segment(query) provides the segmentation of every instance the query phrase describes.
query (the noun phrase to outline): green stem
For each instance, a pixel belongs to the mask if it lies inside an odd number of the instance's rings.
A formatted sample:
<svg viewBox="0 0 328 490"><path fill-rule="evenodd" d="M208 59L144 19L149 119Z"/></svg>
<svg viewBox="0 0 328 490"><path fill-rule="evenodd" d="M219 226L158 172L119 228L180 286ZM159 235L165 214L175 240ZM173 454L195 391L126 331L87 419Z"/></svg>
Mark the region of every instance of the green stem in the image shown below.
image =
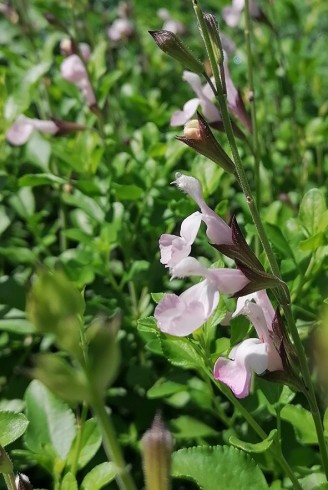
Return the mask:
<svg viewBox="0 0 328 490"><path fill-rule="evenodd" d="M253 60L251 43L252 27L249 8L249 0L245 0L245 35L247 58L248 81L250 94L249 98L251 110L252 132L252 145L254 152L255 165L254 169L255 179L255 196L258 209L260 209L261 205L260 180L260 149L256 111L256 100L253 73ZM255 245L255 252L258 257L259 254L259 243L258 236Z"/></svg>
<svg viewBox="0 0 328 490"><path fill-rule="evenodd" d="M248 423L262 440L264 440L268 437L266 433L247 410L232 393L229 388L219 382L213 380L220 390ZM292 482L295 489L302 490L302 488L297 479L293 471L284 457L282 453L281 447L278 441L273 443L272 448L269 449L279 465ZM211 380L213 378L211 372Z"/></svg>
<svg viewBox="0 0 328 490"><path fill-rule="evenodd" d="M17 490L16 484L15 481L15 477L14 473L3 473L4 480L8 490Z"/></svg>
<svg viewBox="0 0 328 490"><path fill-rule="evenodd" d="M272 271L275 276L281 280L281 275L278 263L266 234L255 202L253 198L250 186L239 155L232 128L227 106L226 98L223 94L222 86L219 72L212 46L202 12L198 5L197 0L193 0L194 9L203 38L210 62L217 89L216 92L220 108L225 130L231 149L239 183L245 196L250 212L269 262ZM285 294L279 296L294 344L297 351L309 404L312 415L316 428L323 466L328 480L328 458L327 449L324 438L323 429L313 386L304 349L296 326L293 318L289 302L290 295L287 287L282 281L281 286Z"/></svg>
<svg viewBox="0 0 328 490"><path fill-rule="evenodd" d="M108 459L114 463L118 470L118 473L116 478L120 490L137 490L134 482L124 460L123 455L116 436L114 427L110 416L106 411L103 401L97 392L92 387L92 379L90 382L90 389L92 392L92 396L91 405L100 427L102 433L104 448L107 455Z"/></svg>
<svg viewBox="0 0 328 490"><path fill-rule="evenodd" d="M287 323L293 339L295 347L297 351L302 373L305 388L305 392L310 408L315 425L317 434L320 451L323 465L327 480L328 480L328 459L327 446L325 441L322 422L310 373L306 356L303 345L299 336L297 328L291 310L290 305L283 305L283 307Z"/></svg>
<svg viewBox="0 0 328 490"><path fill-rule="evenodd" d="M71 471L73 475L75 475L77 471L78 467L78 461L81 449L82 438L84 426L86 420L88 409L88 405L84 402L83 402L81 415L79 421L77 430L78 430L74 451L74 456L73 461L71 467Z"/></svg>

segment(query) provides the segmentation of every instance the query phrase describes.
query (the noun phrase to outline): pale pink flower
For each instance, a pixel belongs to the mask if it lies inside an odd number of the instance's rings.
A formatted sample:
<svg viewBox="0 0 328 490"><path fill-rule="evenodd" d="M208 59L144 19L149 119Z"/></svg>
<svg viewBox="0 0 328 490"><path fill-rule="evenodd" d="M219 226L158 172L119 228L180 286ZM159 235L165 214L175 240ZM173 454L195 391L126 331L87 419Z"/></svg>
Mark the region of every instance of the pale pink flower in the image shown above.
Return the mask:
<svg viewBox="0 0 328 490"><path fill-rule="evenodd" d="M185 291L179 296L175 294L166 294L157 306L154 313L159 329L164 332L178 337L189 335L204 324L216 309L220 298L220 292L227 294L232 294L243 288L249 281L239 270L227 269L208 269L204 267L195 259L191 257L187 257L171 268L171 277L200 276L205 278L203 281L193 286Z"/></svg>
<svg viewBox="0 0 328 490"><path fill-rule="evenodd" d="M242 398L247 396L250 390L252 374L254 372L259 375L263 374L267 371L272 371L283 370L282 360L274 345L271 334L272 330L272 324L274 317L274 310L270 301L265 291L259 291L259 292L239 298L237 303L237 307L233 315L236 316L242 314L248 317L253 324L259 338L257 339L247 339L235 346L231 351L228 359L221 357L216 361L213 372L215 378L230 387L237 398ZM252 302L253 298L256 303Z"/></svg>
<svg viewBox="0 0 328 490"><path fill-rule="evenodd" d="M232 0L232 5L224 8L222 12L222 16L228 26L235 27L239 24L241 15L245 5L245 0ZM251 17L255 18L260 17L261 11L255 0L249 0L249 5L250 13Z"/></svg>
<svg viewBox="0 0 328 490"><path fill-rule="evenodd" d="M34 130L50 134L56 134L59 130L58 126L51 120L44 120L34 119L27 117L21 114L16 120L12 126L7 130L6 137L7 141L13 145L17 146L24 145L28 141L32 134Z"/></svg>
<svg viewBox="0 0 328 490"><path fill-rule="evenodd" d="M65 38L61 40L60 45L60 50L63 55L67 57L73 54L77 54L74 51L74 47L71 39L67 38ZM83 59L85 62L89 61L91 53L91 49L89 45L89 44L82 42L78 44L79 50Z"/></svg>
<svg viewBox="0 0 328 490"><path fill-rule="evenodd" d="M61 73L63 78L68 81L72 83L78 87L83 95L89 107L90 107L96 104L96 100L94 92L90 82L86 68L84 64L78 55L74 54L69 56L62 62L61 67Z"/></svg>
<svg viewBox="0 0 328 490"><path fill-rule="evenodd" d="M192 118L199 106L201 106L204 116L208 122L212 122L221 121L221 116L219 111L213 102L214 94L208 83L204 86L202 86L200 76L195 73L188 71L183 71L183 78L191 87L197 96L197 98L191 99L185 103L182 111L176 111L172 116L170 122L171 126L178 126L183 125Z"/></svg>
<svg viewBox="0 0 328 490"><path fill-rule="evenodd" d="M183 78L191 87L198 97L188 100L184 105L183 110L174 112L170 122L171 126L178 126L186 124L193 117L199 106L201 106L204 118L210 123L213 123L222 121L221 115L219 110L214 103L215 95L209 83L202 85L199 75L189 71L183 71ZM242 99L232 80L228 66L228 58L224 55L224 68L228 107L232 114L251 132L251 122L246 110ZM215 88L215 81L212 76L211 81Z"/></svg>
<svg viewBox="0 0 328 490"><path fill-rule="evenodd" d="M204 222L207 228L206 233L211 243L218 245L224 244L229 245L233 245L232 236L232 229L226 224L224 220L217 215L206 203L203 197L201 185L199 181L196 178L179 173L176 174L176 180L172 183L175 183L179 189L183 191L191 197L196 202L200 209L201 213L201 218Z"/></svg>
<svg viewBox="0 0 328 490"><path fill-rule="evenodd" d="M117 18L107 30L107 34L110 40L116 42L130 38L134 33L134 28L133 24L129 19L125 18Z"/></svg>
<svg viewBox="0 0 328 490"><path fill-rule="evenodd" d="M159 242L161 255L161 263L166 265L168 267L172 267L190 254L191 248L199 229L201 222L201 213L195 212L184 220L181 225L180 236L165 234L161 235Z"/></svg>
<svg viewBox="0 0 328 490"><path fill-rule="evenodd" d="M157 13L158 17L162 19L164 22L163 27L162 25L162 30L166 30L172 32L177 35L182 34L184 34L186 30L184 25L179 21L176 20L172 18L169 12L166 8L162 8L157 11Z"/></svg>

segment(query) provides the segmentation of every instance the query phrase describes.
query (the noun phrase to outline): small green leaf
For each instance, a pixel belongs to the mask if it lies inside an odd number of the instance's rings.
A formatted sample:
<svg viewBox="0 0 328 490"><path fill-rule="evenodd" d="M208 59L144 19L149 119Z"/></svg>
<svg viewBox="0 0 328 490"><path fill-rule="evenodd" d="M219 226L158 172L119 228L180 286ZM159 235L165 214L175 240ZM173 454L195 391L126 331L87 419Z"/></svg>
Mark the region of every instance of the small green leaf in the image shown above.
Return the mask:
<svg viewBox="0 0 328 490"><path fill-rule="evenodd" d="M194 347L191 339L187 338L182 338L170 336L166 336L162 335L161 338L161 345L164 356L174 365L185 369L189 369L203 367L203 361L197 352Z"/></svg>
<svg viewBox="0 0 328 490"><path fill-rule="evenodd" d="M82 430L82 437L80 443L80 447L81 447L78 459L78 469L82 469L93 457L96 453L101 445L102 439L97 422L93 419L89 419L84 423ZM68 458L68 464L71 465L76 455L75 450L75 445L73 442Z"/></svg>
<svg viewBox="0 0 328 490"><path fill-rule="evenodd" d="M7 411L0 411L0 445L4 447L13 442L21 436L26 430L29 422L23 413L19 413Z"/></svg>
<svg viewBox="0 0 328 490"><path fill-rule="evenodd" d="M183 384L168 380L163 382L163 380L159 380L148 390L147 395L149 399L166 397L179 392L184 391L185 391L186 388L184 384Z"/></svg>
<svg viewBox="0 0 328 490"><path fill-rule="evenodd" d="M19 179L19 185L22 187L26 186L31 187L46 185L54 184L58 184L63 185L68 182L66 180L52 174L26 174Z"/></svg>
<svg viewBox="0 0 328 490"><path fill-rule="evenodd" d="M60 486L60 490L78 490L78 485L75 476L71 473L67 473L64 477L62 481Z"/></svg>
<svg viewBox="0 0 328 490"><path fill-rule="evenodd" d="M203 422L189 416L182 416L171 420L170 423L174 437L177 439L191 439L208 437L217 435L217 433L214 429Z"/></svg>
<svg viewBox="0 0 328 490"><path fill-rule="evenodd" d="M273 429L270 433L267 438L262 441L258 443L253 443L245 442L241 440L234 436L230 436L229 440L230 444L246 452L251 453L262 453L267 451L271 446L275 439L277 435L277 429Z"/></svg>
<svg viewBox="0 0 328 490"><path fill-rule="evenodd" d="M299 405L290 405L290 404L283 407L280 413L282 419L292 424L295 430L297 437L302 443L307 444L317 444L318 442L314 422L312 416L310 412Z"/></svg>
<svg viewBox="0 0 328 490"><path fill-rule="evenodd" d="M202 490L212 490L243 489L249 488L253 490L264 490L269 488L262 472L251 457L243 452L233 447L221 446L198 446L177 451L173 453L172 464L172 474L174 477L191 479L197 483Z"/></svg>
<svg viewBox="0 0 328 490"><path fill-rule="evenodd" d="M122 185L114 183L113 186L116 196L116 197L119 201L130 200L134 200L132 201L139 200L144 194L144 190L141 188L135 185Z"/></svg>
<svg viewBox="0 0 328 490"><path fill-rule="evenodd" d="M307 239L302 241L299 243L299 247L301 250L305 252L310 251L314 251L324 244L324 234L323 232L319 232Z"/></svg>
<svg viewBox="0 0 328 490"><path fill-rule="evenodd" d="M27 417L30 423L24 437L26 445L30 450L36 453L41 453L45 451L45 447L50 446L56 453L60 459L65 460L70 448L76 432L75 418L71 409L63 402L54 396L43 384L34 379L29 386L25 394Z"/></svg>
<svg viewBox="0 0 328 490"><path fill-rule="evenodd" d="M14 318L10 319L6 319L0 320L0 331L12 332L13 333L21 335L27 335L35 333L35 329L32 323L27 320L23 319L17 319Z"/></svg>
<svg viewBox="0 0 328 490"><path fill-rule="evenodd" d="M93 468L86 476L82 481L81 490L98 490L100 489L115 478L118 472L113 463L109 462L104 463L100 464Z"/></svg>
<svg viewBox="0 0 328 490"><path fill-rule="evenodd" d="M321 222L322 217L326 210L326 205L324 197L322 193L319 189L313 188L308 191L304 196L301 203L299 213L299 219L310 237L316 234L320 230Z"/></svg>

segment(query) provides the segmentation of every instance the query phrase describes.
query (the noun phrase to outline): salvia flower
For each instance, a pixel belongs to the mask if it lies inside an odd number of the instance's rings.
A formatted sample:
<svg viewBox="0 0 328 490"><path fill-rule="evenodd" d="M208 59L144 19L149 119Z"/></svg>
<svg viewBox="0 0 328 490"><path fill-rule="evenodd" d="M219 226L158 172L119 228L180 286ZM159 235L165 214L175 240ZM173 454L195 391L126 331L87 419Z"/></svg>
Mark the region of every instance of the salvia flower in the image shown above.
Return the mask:
<svg viewBox="0 0 328 490"><path fill-rule="evenodd" d="M184 34L186 31L185 27L181 22L176 20L172 18L169 12L166 8L160 8L157 12L158 17L164 21L164 23L162 27L162 30L166 30L174 33L175 34Z"/></svg>
<svg viewBox="0 0 328 490"><path fill-rule="evenodd" d="M176 173L176 179L174 182L178 188L187 194L196 202L200 209L202 221L206 224L207 229L206 234L212 244L222 244L233 245L232 236L232 231L228 224L214 212L206 203L204 199L200 182L196 178L179 173Z"/></svg>
<svg viewBox="0 0 328 490"><path fill-rule="evenodd" d="M7 130L6 137L7 141L13 145L17 146L24 145L28 141L32 134L34 130L50 134L56 134L59 130L59 129L55 122L51 120L44 120L34 119L27 117L21 114L16 120L12 126Z"/></svg>
<svg viewBox="0 0 328 490"><path fill-rule="evenodd" d="M96 105L96 100L95 95L93 91L86 68L84 64L78 55L74 54L69 56L62 62L61 67L61 74L64 79L72 83L78 87L84 96L85 100L89 107Z"/></svg>
<svg viewBox="0 0 328 490"><path fill-rule="evenodd" d="M15 146L20 146L25 144L29 140L34 130L53 135L64 135L69 133L86 129L86 126L73 122L58 120L59 119L46 120L32 119L21 114L7 131L6 138L8 142Z"/></svg>
<svg viewBox="0 0 328 490"><path fill-rule="evenodd" d="M107 34L110 40L114 42L118 42L124 40L126 40L133 36L134 32L134 27L132 22L127 18L117 18L111 25L107 30Z"/></svg>
<svg viewBox="0 0 328 490"><path fill-rule="evenodd" d="M230 388L237 398L244 398L249 394L253 372L259 375L263 374L267 371L282 371L283 367L282 360L274 345L272 333L272 324L275 316L273 308L265 291L257 291L259 292L239 298L237 303L237 307L233 315L234 316L241 314L247 316L254 326L259 338L253 338L247 339L235 346L231 351L228 358L220 357L216 362L214 368L214 377L218 380L230 387Z"/></svg>
<svg viewBox="0 0 328 490"><path fill-rule="evenodd" d="M232 0L232 4L224 8L222 12L222 16L228 26L235 27L239 25L242 11L243 11L245 4L245 0ZM261 16L261 11L255 0L249 0L249 4L250 14L252 18L257 18Z"/></svg>
<svg viewBox="0 0 328 490"><path fill-rule="evenodd" d="M208 269L204 267L193 257L187 257L171 268L171 273L172 277L202 276L204 280L186 290L179 296L175 294L166 294L156 307L154 313L159 329L164 332L178 337L189 335L203 325L210 317L217 308L221 292L225 294L233 294L244 287L249 282L246 278L239 270L229 269Z"/></svg>
<svg viewBox="0 0 328 490"><path fill-rule="evenodd" d="M77 54L74 46L74 42L69 38L63 38L60 43L60 48L61 54L67 57L73 54ZM84 61L86 62L90 59L91 51L90 45L84 42L82 42L78 44L78 48Z"/></svg>

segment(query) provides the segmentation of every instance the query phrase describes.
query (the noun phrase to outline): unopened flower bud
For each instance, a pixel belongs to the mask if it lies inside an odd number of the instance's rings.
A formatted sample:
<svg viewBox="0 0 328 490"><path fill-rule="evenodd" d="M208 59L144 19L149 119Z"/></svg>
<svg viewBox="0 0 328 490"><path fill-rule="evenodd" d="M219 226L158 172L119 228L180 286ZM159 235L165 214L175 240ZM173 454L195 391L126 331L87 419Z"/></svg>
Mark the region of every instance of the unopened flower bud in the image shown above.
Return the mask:
<svg viewBox="0 0 328 490"><path fill-rule="evenodd" d="M15 479L15 483L17 488L17 490L32 490L33 487L32 486L29 479L26 475L22 473L18 473Z"/></svg>
<svg viewBox="0 0 328 490"><path fill-rule="evenodd" d="M147 490L169 490L170 486L170 475L171 455L173 444L171 433L166 428L163 422L160 414L157 414L150 429L146 431L142 439L143 465L146 487Z"/></svg>
<svg viewBox="0 0 328 490"><path fill-rule="evenodd" d="M204 69L203 65L200 61L195 58L189 48L185 46L182 42L173 32L166 30L159 30L157 31L149 31L149 32L161 50L167 54L181 63L184 67L193 72L198 73L203 73Z"/></svg>
<svg viewBox="0 0 328 490"><path fill-rule="evenodd" d="M0 473L2 473L7 474L12 472L13 470L13 466L11 461L8 455L5 450L1 445L0 448Z"/></svg>
<svg viewBox="0 0 328 490"><path fill-rule="evenodd" d="M196 151L213 161L229 173L234 173L235 170L233 162L218 142L212 133L205 119L197 112L198 121L194 120L190 121L191 125L190 127L187 122L184 132L184 136L176 138L191 147Z"/></svg>
<svg viewBox="0 0 328 490"><path fill-rule="evenodd" d="M220 37L218 28L218 24L215 18L212 14L208 13L204 13L204 21L205 21L212 46L215 58L217 64L221 64L223 61L223 51Z"/></svg>
<svg viewBox="0 0 328 490"><path fill-rule="evenodd" d="M191 140L200 140L201 138L200 128L198 120L193 119L187 122L184 127L184 137L187 138Z"/></svg>

